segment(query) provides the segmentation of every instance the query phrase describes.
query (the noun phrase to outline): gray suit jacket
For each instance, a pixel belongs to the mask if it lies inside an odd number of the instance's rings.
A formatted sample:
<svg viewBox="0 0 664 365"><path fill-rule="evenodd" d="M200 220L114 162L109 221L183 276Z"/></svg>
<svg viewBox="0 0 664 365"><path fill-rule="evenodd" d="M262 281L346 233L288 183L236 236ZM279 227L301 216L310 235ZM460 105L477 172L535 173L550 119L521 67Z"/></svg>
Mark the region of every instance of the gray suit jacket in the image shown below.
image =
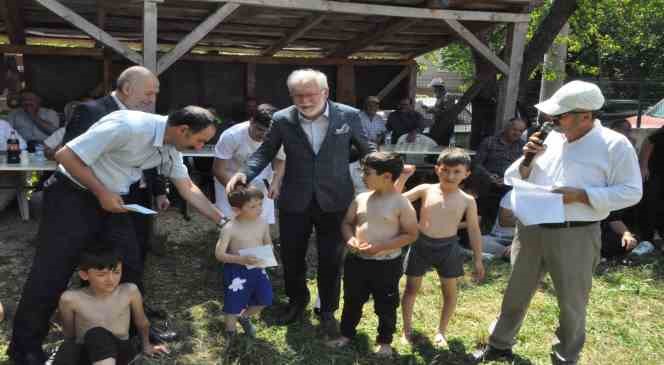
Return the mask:
<svg viewBox="0 0 664 365"><path fill-rule="evenodd" d="M285 173L279 197L279 209L296 213L305 211L314 196L323 212L337 212L346 210L354 196L354 191L349 171L349 164L351 160L351 146L355 146L360 157L375 149L368 141L362 127L357 109L341 104L329 101L329 126L319 151L316 155L300 123L298 111L294 106L276 112L273 117L274 121L261 146L247 161L246 172L248 181L253 180L273 159L282 145L286 155Z"/></svg>

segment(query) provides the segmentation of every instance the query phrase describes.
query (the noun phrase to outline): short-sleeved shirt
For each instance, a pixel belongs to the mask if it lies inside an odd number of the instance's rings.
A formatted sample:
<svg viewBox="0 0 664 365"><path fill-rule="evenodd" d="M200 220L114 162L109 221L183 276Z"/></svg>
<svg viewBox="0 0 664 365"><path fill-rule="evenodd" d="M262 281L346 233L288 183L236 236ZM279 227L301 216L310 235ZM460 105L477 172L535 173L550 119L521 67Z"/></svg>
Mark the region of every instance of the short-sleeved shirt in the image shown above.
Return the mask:
<svg viewBox="0 0 664 365"><path fill-rule="evenodd" d="M363 111L359 113L362 126L370 142L377 142L381 135L383 135L387 131L386 126L386 122L380 115L376 114L371 117L365 112Z"/></svg>
<svg viewBox="0 0 664 365"><path fill-rule="evenodd" d="M174 180L188 178L188 172L181 155L173 145L164 145L164 139L167 117L155 114L129 110L119 110L105 116L93 125L84 133L66 144L87 166L91 168L95 175L106 188L115 193L122 194L128 193L130 185L136 182L141 178L143 170L157 167L159 174L170 177ZM60 171L71 177L64 167L60 166Z"/></svg>
<svg viewBox="0 0 664 365"><path fill-rule="evenodd" d="M422 129L424 126L423 116L414 110L405 112L397 111L393 112L389 115L386 127L389 131L392 131L392 143L395 144L399 137L412 131Z"/></svg>
<svg viewBox="0 0 664 365"><path fill-rule="evenodd" d="M39 128L32 119L30 115L23 109L19 108L11 112L8 117L9 122L18 132L24 138L29 141L33 140L42 141L48 137L53 131L59 127L59 116L54 110L45 108L40 108L38 113L40 118L48 122L51 126L52 131L50 132L46 132Z"/></svg>
<svg viewBox="0 0 664 365"><path fill-rule="evenodd" d="M510 144L506 143L500 135L496 135L487 137L482 141L478 149L477 156L477 160L485 169L491 173L503 176L504 172L513 162L523 155L523 147L526 143L520 139Z"/></svg>
<svg viewBox="0 0 664 365"><path fill-rule="evenodd" d="M653 150L648 164L650 171L653 175L664 175L664 127L657 130L647 137L648 141L653 145Z"/></svg>
<svg viewBox="0 0 664 365"><path fill-rule="evenodd" d="M231 175L240 171L248 159L260 146L262 142L256 141L251 138L249 134L249 121L234 125L222 133L215 147L215 158L225 160L226 174ZM228 200L224 186L215 179L215 188L216 206L223 212L225 216L232 217L234 214ZM267 194L267 190L265 185L263 179L270 181L274 172L269 164L252 182L253 185ZM275 222L274 211L274 202L266 197L263 204L263 217L267 222L271 224ZM285 154L282 147L277 154L276 159L285 160Z"/></svg>

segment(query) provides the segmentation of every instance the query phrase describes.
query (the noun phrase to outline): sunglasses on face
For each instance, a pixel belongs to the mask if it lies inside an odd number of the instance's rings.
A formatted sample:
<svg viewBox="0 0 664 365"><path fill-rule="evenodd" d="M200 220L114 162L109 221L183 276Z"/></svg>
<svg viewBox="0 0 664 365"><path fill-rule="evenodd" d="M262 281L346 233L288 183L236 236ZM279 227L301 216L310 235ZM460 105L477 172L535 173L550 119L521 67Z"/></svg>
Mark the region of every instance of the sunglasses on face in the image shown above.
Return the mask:
<svg viewBox="0 0 664 365"><path fill-rule="evenodd" d="M549 116L549 120L557 124L562 119L568 115L576 114L580 114L587 113L586 111L572 111L568 112L553 116Z"/></svg>

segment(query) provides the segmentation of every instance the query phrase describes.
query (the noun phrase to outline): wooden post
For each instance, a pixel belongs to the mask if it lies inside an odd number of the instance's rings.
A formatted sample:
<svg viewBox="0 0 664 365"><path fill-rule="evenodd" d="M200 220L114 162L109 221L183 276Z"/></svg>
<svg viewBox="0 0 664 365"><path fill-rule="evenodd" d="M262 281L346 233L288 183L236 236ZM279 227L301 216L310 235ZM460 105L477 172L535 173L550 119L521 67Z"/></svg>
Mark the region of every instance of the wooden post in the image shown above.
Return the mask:
<svg viewBox="0 0 664 365"><path fill-rule="evenodd" d="M2 0L0 3L0 8L5 24L7 34L10 44L17 45L22 45L26 44L25 39L25 33L23 15L23 0Z"/></svg>
<svg viewBox="0 0 664 365"><path fill-rule="evenodd" d="M256 63L246 63L245 84L245 100L253 99L256 100Z"/></svg>
<svg viewBox="0 0 664 365"><path fill-rule="evenodd" d="M109 93L112 89L112 53L110 49L104 47L103 66L103 88L104 94Z"/></svg>
<svg viewBox="0 0 664 365"><path fill-rule="evenodd" d="M408 95L408 96L413 103L415 102L417 87L418 65L417 63L414 64L409 66L410 70L410 73L408 77L408 82L406 95Z"/></svg>
<svg viewBox="0 0 664 365"><path fill-rule="evenodd" d="M515 115L516 105L518 97L518 91L526 39L526 35L528 23L516 23L508 27L509 63L509 73L504 81L502 81L501 90L501 94L505 96L499 99L496 124L496 128L501 129L507 121Z"/></svg>
<svg viewBox="0 0 664 365"><path fill-rule="evenodd" d="M351 64L345 64L343 65L338 65L337 70L336 101L349 105L354 106L356 105L355 85L355 79L354 66Z"/></svg>
<svg viewBox="0 0 664 365"><path fill-rule="evenodd" d="M144 0L143 27L143 66L149 69L156 75L157 73L157 53L158 49L157 36L157 3L163 0Z"/></svg>

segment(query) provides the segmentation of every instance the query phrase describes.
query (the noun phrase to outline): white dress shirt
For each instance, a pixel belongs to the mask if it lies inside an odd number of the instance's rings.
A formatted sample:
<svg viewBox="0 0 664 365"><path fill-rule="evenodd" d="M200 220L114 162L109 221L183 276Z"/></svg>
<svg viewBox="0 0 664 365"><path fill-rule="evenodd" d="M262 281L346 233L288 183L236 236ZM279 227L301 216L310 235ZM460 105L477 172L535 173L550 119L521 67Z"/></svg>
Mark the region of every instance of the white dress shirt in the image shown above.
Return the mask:
<svg viewBox="0 0 664 365"><path fill-rule="evenodd" d="M300 124L308 139L315 153L318 154L321 146L326 135L329 124L329 104L326 104L324 113L314 120L309 120L301 114L299 114Z"/></svg>
<svg viewBox="0 0 664 365"><path fill-rule="evenodd" d="M532 169L527 181L538 185L560 187L570 187L584 189L589 199L590 205L580 203L564 204L566 221L600 221L606 218L610 212L628 207L638 203L642 195L642 180L635 150L625 136L601 125L599 120L595 120L594 126L586 135L572 142L568 142L563 134L552 131L545 140L546 150L532 162ZM506 170L505 177L522 179L518 169L524 157L520 157Z"/></svg>

